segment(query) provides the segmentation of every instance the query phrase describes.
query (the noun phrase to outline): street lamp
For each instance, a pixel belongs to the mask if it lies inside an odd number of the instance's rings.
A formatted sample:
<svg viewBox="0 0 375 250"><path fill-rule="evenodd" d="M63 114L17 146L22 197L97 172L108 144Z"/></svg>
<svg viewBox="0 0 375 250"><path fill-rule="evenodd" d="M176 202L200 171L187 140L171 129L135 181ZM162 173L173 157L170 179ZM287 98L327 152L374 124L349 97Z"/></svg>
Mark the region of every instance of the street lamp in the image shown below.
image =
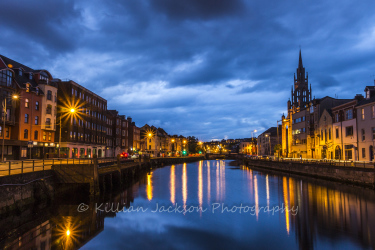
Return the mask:
<svg viewBox="0 0 375 250"><path fill-rule="evenodd" d="M62 116L61 113L60 111L60 113L59 124L60 122L59 126L60 130L59 128L59 143L58 156L60 159L61 155L61 137L62 135L61 130L62 126L61 117ZM76 112L75 108L70 108L70 114L74 114Z"/></svg>
<svg viewBox="0 0 375 250"><path fill-rule="evenodd" d="M265 137L268 137L269 141L269 154L271 157L271 149L270 136L267 134L266 133Z"/></svg>
<svg viewBox="0 0 375 250"><path fill-rule="evenodd" d="M3 109L3 126L2 133L3 131L2 148L2 162L4 162L4 151L5 135L5 121L7 113L6 102L7 104L6 100L11 98L9 97L11 96L6 96L5 98L4 96L3 105L2 103ZM13 99L15 100L19 98L19 96L17 95L13 95L12 98Z"/></svg>

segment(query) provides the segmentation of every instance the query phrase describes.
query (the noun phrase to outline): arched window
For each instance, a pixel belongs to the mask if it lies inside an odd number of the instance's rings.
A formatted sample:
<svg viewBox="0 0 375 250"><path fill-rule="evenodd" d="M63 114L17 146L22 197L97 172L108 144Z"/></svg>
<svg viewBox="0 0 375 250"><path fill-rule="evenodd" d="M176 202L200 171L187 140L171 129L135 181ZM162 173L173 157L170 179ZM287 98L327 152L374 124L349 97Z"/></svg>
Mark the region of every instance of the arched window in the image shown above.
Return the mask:
<svg viewBox="0 0 375 250"><path fill-rule="evenodd" d="M39 122L38 118L40 117L36 116L35 117L35 125L38 125L38 120ZM36 132L37 132L37 131L36 130Z"/></svg>
<svg viewBox="0 0 375 250"><path fill-rule="evenodd" d="M25 99L25 108L29 108L29 100L27 99Z"/></svg>
<svg viewBox="0 0 375 250"><path fill-rule="evenodd" d="M24 139L28 139L28 131L26 128L24 131Z"/></svg>
<svg viewBox="0 0 375 250"><path fill-rule="evenodd" d="M38 132L36 129L34 132L34 140L38 140Z"/></svg>

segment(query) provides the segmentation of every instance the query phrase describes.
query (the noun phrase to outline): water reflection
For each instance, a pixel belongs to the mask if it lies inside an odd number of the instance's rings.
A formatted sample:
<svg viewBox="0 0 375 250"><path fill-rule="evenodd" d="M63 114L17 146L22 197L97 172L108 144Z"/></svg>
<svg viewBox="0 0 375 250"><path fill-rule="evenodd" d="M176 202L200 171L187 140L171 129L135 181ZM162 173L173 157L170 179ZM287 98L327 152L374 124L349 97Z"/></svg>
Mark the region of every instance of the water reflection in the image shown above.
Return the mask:
<svg viewBox="0 0 375 250"><path fill-rule="evenodd" d="M153 197L153 193L152 180L152 174L154 173L150 172L147 176L147 189L146 187L147 197L149 201L151 201Z"/></svg>
<svg viewBox="0 0 375 250"><path fill-rule="evenodd" d="M183 165L182 182L182 188L183 204L185 208L186 205L188 192L187 183L187 165L185 162Z"/></svg>
<svg viewBox="0 0 375 250"><path fill-rule="evenodd" d="M170 200L172 204L175 204L176 185L175 180L176 180L175 171L175 165L172 165L170 169Z"/></svg>
<svg viewBox="0 0 375 250"><path fill-rule="evenodd" d="M198 177L198 196L199 206L202 207L203 201L203 168L202 170L203 166L203 161L199 161L199 167L198 172L199 170Z"/></svg>
<svg viewBox="0 0 375 250"><path fill-rule="evenodd" d="M247 248L250 244L255 248L269 248L270 246L282 248L327 248L344 246L348 248L360 247L375 248L375 195L373 190L359 188L328 182L320 182L307 178L301 179L244 168L234 170L228 167L227 161L202 161L198 163L178 165L157 169L118 193L110 194L103 199L107 207L116 207L120 203L119 211L124 207L143 205L153 207L154 203L181 203L185 205L198 204L204 207L209 207L210 196L229 204L237 204L241 202L261 208L267 205L289 208L299 207L296 215L288 211L274 215L258 210L255 217L236 213L232 214L223 214L201 213L200 217L188 213L184 216L177 214L162 214L123 213L95 211L94 203L90 203L90 209L84 212L78 212L77 207L80 203L66 200L58 201L48 209L27 220L24 214L17 217L0 219L0 225L3 231L0 235L0 249L75 249L85 246L89 248L97 248L116 242L118 246L130 240L134 248L141 247L146 237L152 245L162 242L169 248L177 248L178 244L188 244L192 247L198 247L209 239L217 247ZM155 231L154 225L165 225ZM178 238L179 242L173 241L174 236ZM31 215L33 210L24 212ZM273 236L268 236L271 229ZM215 186L211 188L211 180ZM179 229L181 234L175 235ZM277 245L268 245L273 242Z"/></svg>
<svg viewBox="0 0 375 250"><path fill-rule="evenodd" d="M210 165L210 161L205 161L205 163L207 166L207 202L210 203L211 199L211 180Z"/></svg>

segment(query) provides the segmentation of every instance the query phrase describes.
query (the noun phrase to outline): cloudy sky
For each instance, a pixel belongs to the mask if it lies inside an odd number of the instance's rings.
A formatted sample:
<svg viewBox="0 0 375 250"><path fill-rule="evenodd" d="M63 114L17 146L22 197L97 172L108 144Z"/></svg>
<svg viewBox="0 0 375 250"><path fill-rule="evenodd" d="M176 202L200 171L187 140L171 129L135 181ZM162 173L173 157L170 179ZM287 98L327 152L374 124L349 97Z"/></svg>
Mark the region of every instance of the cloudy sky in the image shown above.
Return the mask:
<svg viewBox="0 0 375 250"><path fill-rule="evenodd" d="M353 98L357 92L362 94L365 86L374 84L375 72L375 0L356 1L348 0L335 1L329 0L267 0L263 1L229 0L84 0L76 1L62 0L56 1L2 0L0 4L0 53L32 68L49 70L54 78L71 79L95 92L108 100L108 109L118 109L121 114L132 117L139 127L146 123L161 127L171 134L193 135L203 140L250 137L253 130L260 132L276 124L286 107L298 61L298 53L301 46L303 60L315 97L334 96L341 98Z"/></svg>

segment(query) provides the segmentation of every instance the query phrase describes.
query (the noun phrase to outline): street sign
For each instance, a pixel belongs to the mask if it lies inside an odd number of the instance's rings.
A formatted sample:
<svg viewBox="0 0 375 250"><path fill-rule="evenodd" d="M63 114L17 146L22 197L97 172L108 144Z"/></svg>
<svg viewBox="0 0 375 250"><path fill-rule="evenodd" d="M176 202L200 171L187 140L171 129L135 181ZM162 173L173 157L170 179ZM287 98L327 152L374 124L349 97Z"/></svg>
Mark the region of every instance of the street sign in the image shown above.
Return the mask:
<svg viewBox="0 0 375 250"><path fill-rule="evenodd" d="M33 141L28 141L28 146L29 148L33 148Z"/></svg>

